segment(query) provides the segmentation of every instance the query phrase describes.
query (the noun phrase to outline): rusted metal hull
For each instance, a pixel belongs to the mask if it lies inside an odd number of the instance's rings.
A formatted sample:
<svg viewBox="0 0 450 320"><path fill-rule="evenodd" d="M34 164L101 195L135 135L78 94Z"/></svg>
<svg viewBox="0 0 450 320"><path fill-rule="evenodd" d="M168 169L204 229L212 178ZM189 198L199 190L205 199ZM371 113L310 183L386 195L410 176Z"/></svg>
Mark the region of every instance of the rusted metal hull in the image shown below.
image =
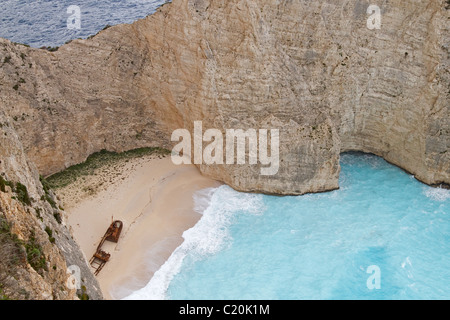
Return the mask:
<svg viewBox="0 0 450 320"><path fill-rule="evenodd" d="M118 242L123 226L122 222L118 220L113 221L102 238L98 246L96 251L90 260L90 264L95 270L93 274L97 276L104 266L110 259L111 255L103 250L102 251L102 247L105 241L110 241L116 243Z"/></svg>
<svg viewBox="0 0 450 320"><path fill-rule="evenodd" d="M123 223L120 221L114 221L110 226L108 229L107 233L109 234L106 238L107 241L110 241L116 243L118 242L123 226Z"/></svg>

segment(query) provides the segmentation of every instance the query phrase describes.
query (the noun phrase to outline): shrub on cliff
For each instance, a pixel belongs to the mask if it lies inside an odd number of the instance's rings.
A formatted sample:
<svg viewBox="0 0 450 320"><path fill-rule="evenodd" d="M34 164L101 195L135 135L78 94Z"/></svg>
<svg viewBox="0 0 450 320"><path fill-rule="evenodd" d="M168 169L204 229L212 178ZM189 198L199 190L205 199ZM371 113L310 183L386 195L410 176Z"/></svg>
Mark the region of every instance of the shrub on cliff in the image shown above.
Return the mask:
<svg viewBox="0 0 450 320"><path fill-rule="evenodd" d="M16 197L15 198L23 204L28 206L31 205L31 199L30 197L26 186L19 182L18 181L15 185L13 182L5 180L4 178L0 176L0 189L2 192L6 192L6 186L8 186L11 188L12 192L16 193Z"/></svg>
<svg viewBox="0 0 450 320"><path fill-rule="evenodd" d="M9 300L9 296L5 294L3 290L6 285L8 278L15 276L19 266L21 265L24 267L26 264L26 254L22 242L18 239L17 235L13 234L10 229L10 226L4 216L0 214L0 284L0 300Z"/></svg>
<svg viewBox="0 0 450 320"><path fill-rule="evenodd" d="M14 186L12 182L5 180L1 175L0 178L0 189L2 192L6 192L6 186L10 186L13 189Z"/></svg>
<svg viewBox="0 0 450 320"><path fill-rule="evenodd" d="M17 195L17 199L21 202L26 205L31 205L31 199L29 196L26 186L22 184L19 182L17 182L14 190Z"/></svg>
<svg viewBox="0 0 450 320"><path fill-rule="evenodd" d="M0 270L5 270L6 273L10 273L16 265L23 264L27 261L38 273L45 269L47 272L46 260L41 246L37 241L37 240L33 231L28 241L23 241L18 238L16 234L12 233L8 221L0 214L0 255L3 259L0 259ZM0 283L1 281L2 274L0 274Z"/></svg>
<svg viewBox="0 0 450 320"><path fill-rule="evenodd" d="M34 232L32 232L32 233L29 240L25 245L25 247L27 255L27 260L30 265L39 273L43 270L47 271L46 260L46 259L41 246L36 240Z"/></svg>

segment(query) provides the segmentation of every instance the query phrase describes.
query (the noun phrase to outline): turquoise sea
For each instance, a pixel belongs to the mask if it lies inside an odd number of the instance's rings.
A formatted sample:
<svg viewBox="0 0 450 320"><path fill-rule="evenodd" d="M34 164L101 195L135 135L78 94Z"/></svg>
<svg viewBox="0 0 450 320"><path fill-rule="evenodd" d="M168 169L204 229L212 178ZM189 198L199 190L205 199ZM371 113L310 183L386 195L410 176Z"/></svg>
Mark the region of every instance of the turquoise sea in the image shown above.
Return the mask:
<svg viewBox="0 0 450 320"><path fill-rule="evenodd" d="M450 299L450 190L432 188L419 182L411 175L375 156L364 154L342 154L341 161L340 189L326 193L284 197L239 193L226 186L201 191L196 197L197 209L203 216L196 226L184 233L184 242L154 276L147 286L128 297L134 299L364 299Z"/></svg>

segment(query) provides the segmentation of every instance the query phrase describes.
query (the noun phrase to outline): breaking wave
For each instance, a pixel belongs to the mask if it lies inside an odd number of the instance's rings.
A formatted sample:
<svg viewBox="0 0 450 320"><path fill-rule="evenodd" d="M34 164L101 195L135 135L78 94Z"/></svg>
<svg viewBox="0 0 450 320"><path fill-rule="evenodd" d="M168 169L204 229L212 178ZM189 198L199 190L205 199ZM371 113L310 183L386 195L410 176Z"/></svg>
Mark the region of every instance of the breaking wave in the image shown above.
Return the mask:
<svg viewBox="0 0 450 320"><path fill-rule="evenodd" d="M184 242L176 249L165 263L154 275L148 284L143 288L126 297L125 300L162 300L167 299L167 290L173 277L180 272L184 259L188 255L195 260L203 259L216 253L230 245L232 240L229 231L229 227L232 223L236 213L261 214L264 210L263 199L263 195L239 193L227 186L223 186L216 188L210 188L202 190L196 193L194 197L194 209L203 215L198 223L192 228L183 233Z"/></svg>

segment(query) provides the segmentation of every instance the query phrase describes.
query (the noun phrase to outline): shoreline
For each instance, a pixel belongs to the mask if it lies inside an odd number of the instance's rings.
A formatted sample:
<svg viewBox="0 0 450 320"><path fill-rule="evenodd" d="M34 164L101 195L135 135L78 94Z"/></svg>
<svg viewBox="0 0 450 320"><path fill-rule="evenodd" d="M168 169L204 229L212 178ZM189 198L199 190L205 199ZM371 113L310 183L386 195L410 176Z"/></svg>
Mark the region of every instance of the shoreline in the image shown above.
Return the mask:
<svg viewBox="0 0 450 320"><path fill-rule="evenodd" d="M105 300L120 299L147 285L154 273L162 266L172 253L183 242L182 233L191 228L199 221L201 214L195 212L193 194L202 189L221 186L219 182L202 176L195 165L174 165L169 155L165 157L149 155L104 166L92 175L56 191L63 201L66 211L66 221L75 239L79 244L87 260L91 258L101 238L113 219L123 221L124 225L118 244L105 241L103 249L112 255L97 277Z"/></svg>

